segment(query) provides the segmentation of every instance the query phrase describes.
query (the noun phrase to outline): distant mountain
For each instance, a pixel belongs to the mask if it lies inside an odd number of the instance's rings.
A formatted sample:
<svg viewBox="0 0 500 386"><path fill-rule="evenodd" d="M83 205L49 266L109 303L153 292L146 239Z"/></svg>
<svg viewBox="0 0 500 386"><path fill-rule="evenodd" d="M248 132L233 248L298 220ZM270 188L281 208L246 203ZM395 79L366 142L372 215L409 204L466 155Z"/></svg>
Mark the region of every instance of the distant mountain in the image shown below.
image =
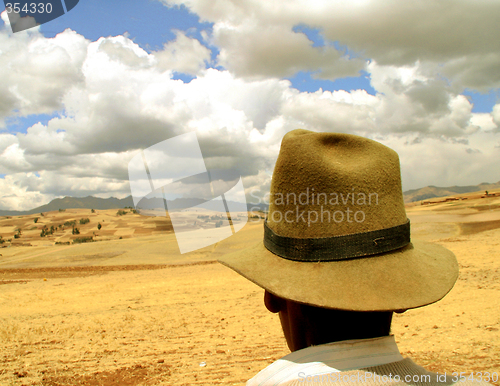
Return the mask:
<svg viewBox="0 0 500 386"><path fill-rule="evenodd" d="M112 197L105 199L91 196L83 197L67 197L54 199L49 203L27 211L18 211L0 210L0 216L15 216L26 215L44 212L56 211L60 209L71 209L75 208L105 210L103 209L116 209L135 206L131 195L122 199ZM408 203L440 197L482 191L491 191L500 190L500 181L496 183L483 183L473 186L462 186L444 187L428 186L423 188L410 190L403 192L405 203ZM221 208L216 201L206 201L198 199L190 199L178 198L167 202L167 205L170 210L182 209L197 206L217 211ZM230 211L245 211L245 204L231 201L227 201L228 206ZM262 203L258 204L249 204L246 205L246 210L257 211L257 210L268 211L268 205ZM154 199L140 201L142 207L150 205L154 206Z"/></svg>
<svg viewBox="0 0 500 386"><path fill-rule="evenodd" d="M67 197L54 199L49 203L27 211L18 211L0 210L0 216L17 216L33 214L44 212L56 211L60 209L95 209L99 210L112 209L116 209L128 207L134 207L132 196L130 196L120 199L112 197L105 199L91 196L85 197ZM188 208L199 205L204 208L213 210L220 211L221 207L217 205L217 201L207 201L196 199L187 199L179 198L168 202L168 208L171 210ZM264 204L246 204L230 201L226 201L230 211L235 211L256 210L260 209L266 211L268 206ZM141 207L155 207L154 199L146 199L139 203ZM155 204L161 204L161 200Z"/></svg>
<svg viewBox="0 0 500 386"><path fill-rule="evenodd" d="M435 198L461 194L482 191L489 191L500 190L500 181L496 183L482 183L478 185L472 186L463 186L443 187L429 186L422 188L418 189L410 190L403 192L404 198L405 203L408 203Z"/></svg>
<svg viewBox="0 0 500 386"><path fill-rule="evenodd" d="M133 201L131 196L121 199L115 198L113 197L105 199L91 196L83 197L71 197L67 196L63 198L58 198L53 200L47 204L38 207L27 211L16 211L0 210L0 216L12 216L33 214L43 212L56 211L60 209L71 209L75 208L90 209L111 209L118 208L133 207Z"/></svg>

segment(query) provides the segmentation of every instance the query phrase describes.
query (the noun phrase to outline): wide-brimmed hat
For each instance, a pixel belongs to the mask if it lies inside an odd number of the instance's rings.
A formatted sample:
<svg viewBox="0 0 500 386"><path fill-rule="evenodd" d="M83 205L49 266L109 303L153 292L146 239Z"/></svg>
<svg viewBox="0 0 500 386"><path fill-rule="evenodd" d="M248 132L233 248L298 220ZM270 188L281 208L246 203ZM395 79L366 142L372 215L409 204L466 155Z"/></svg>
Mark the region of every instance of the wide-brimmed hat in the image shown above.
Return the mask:
<svg viewBox="0 0 500 386"><path fill-rule="evenodd" d="M410 240L410 225L406 215L401 184L399 160L397 153L376 141L349 134L319 133L303 130L294 130L284 136L272 179L268 217L264 224L264 238L251 247L223 256L219 261L274 295L301 303L327 308L357 311L389 311L415 308L438 301L450 291L458 276L458 263L453 253L442 246L422 241Z"/></svg>

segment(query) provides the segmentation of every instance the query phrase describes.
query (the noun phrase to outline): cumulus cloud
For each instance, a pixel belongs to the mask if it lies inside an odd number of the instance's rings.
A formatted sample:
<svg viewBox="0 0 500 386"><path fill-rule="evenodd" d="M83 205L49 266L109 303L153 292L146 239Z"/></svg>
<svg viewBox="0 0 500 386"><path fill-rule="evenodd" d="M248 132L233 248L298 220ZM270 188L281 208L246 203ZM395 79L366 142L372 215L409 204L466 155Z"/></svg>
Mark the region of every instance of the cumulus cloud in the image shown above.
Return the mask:
<svg viewBox="0 0 500 386"><path fill-rule="evenodd" d="M493 109L491 114L493 122L496 124L498 130L500 131L500 104L496 104Z"/></svg>
<svg viewBox="0 0 500 386"><path fill-rule="evenodd" d="M5 127L5 117L14 115L23 116L33 114L50 113L62 109L62 99L65 93L73 87L83 81L82 66L86 53L88 42L84 37L72 31L67 30L51 39L47 39L37 32L29 33L25 32L13 34L2 28L0 32L0 81L0 128Z"/></svg>
<svg viewBox="0 0 500 386"><path fill-rule="evenodd" d="M30 191L28 186L26 183L27 180L39 178L33 173L19 173L15 174L7 175L4 179L0 179L0 192L3 192L0 196L0 208L11 210L27 210L45 204L56 196L49 194L44 194L39 191Z"/></svg>
<svg viewBox="0 0 500 386"><path fill-rule="evenodd" d="M302 33L293 31L291 25L269 25L262 23L256 23L251 19L236 26L226 23L215 23L214 32L215 43L220 47L219 64L238 76L247 77L285 77L292 76L300 71L313 71L318 72L317 77L327 79L334 79L347 76L356 76L365 66L365 62L359 58L350 60L342 53L331 46L321 47L313 47L313 43Z"/></svg>
<svg viewBox="0 0 500 386"><path fill-rule="evenodd" d="M183 31L174 31L176 36L174 40L164 44L163 50L154 53L155 56L158 62L158 68L167 71L173 71L193 75L199 74L201 70L205 69L206 65L210 60L211 51L200 43L197 39L189 38Z"/></svg>
<svg viewBox="0 0 500 386"><path fill-rule="evenodd" d="M314 48L303 34L292 32L296 25L306 25L320 30L327 41L340 43L364 58L374 60L385 66L408 66L418 61L434 65L434 71L450 78L459 91L467 87L483 90L500 87L500 25L497 17L500 13L500 3L492 0L448 0L444 1L424 0L416 2L392 0L387 1L365 0L341 1L320 0L313 3L307 0L291 0L282 5L263 0L248 2L235 2L228 0L161 0L170 6L184 4L203 19L214 23L214 39L220 49L220 62L236 74L247 76L286 76L292 72L306 69L312 71L317 70L330 78L352 75L362 68L360 60L349 60L331 47Z"/></svg>

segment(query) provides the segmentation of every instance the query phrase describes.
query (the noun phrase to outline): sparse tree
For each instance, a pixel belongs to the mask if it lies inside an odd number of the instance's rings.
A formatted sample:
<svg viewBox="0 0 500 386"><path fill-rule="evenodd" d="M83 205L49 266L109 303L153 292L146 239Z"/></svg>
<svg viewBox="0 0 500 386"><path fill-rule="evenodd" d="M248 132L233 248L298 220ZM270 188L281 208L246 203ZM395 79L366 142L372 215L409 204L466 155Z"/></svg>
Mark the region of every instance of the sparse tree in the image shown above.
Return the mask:
<svg viewBox="0 0 500 386"><path fill-rule="evenodd" d="M40 217L35 217L34 219L34 223L37 223L39 218Z"/></svg>
<svg viewBox="0 0 500 386"><path fill-rule="evenodd" d="M99 231L102 227L101 222L100 224L99 222L97 226L97 227Z"/></svg>

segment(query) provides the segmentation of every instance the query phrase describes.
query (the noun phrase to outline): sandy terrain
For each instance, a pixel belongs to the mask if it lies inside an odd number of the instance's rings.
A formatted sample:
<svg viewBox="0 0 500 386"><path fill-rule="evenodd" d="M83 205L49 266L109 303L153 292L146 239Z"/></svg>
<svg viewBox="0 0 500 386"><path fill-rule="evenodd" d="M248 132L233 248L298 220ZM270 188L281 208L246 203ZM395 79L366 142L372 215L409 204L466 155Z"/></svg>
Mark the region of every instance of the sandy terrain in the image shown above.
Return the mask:
<svg viewBox="0 0 500 386"><path fill-rule="evenodd" d="M94 218L88 209L44 214L43 223L57 225L65 215L67 220L89 217L90 223L81 226L81 234L109 240L95 243L54 245L55 241L69 241L74 236L68 228L46 238L40 238L32 216L10 219L0 218L0 235L15 242L33 245L0 248L0 323L0 385L241 385L262 368L289 352L284 341L277 316L268 312L263 305L263 290L216 262L218 256L247 246L262 237L262 224L253 222L232 237L198 251L181 255L166 219L146 218L130 213L118 217L115 211L99 211ZM432 370L442 372L500 372L500 197L408 207L408 215L412 222L412 237L435 241L449 248L457 255L461 270L459 280L448 296L436 304L395 316L392 329L403 355ZM18 240L12 238L18 226L23 230ZM100 233L96 229L97 220L103 221Z"/></svg>

